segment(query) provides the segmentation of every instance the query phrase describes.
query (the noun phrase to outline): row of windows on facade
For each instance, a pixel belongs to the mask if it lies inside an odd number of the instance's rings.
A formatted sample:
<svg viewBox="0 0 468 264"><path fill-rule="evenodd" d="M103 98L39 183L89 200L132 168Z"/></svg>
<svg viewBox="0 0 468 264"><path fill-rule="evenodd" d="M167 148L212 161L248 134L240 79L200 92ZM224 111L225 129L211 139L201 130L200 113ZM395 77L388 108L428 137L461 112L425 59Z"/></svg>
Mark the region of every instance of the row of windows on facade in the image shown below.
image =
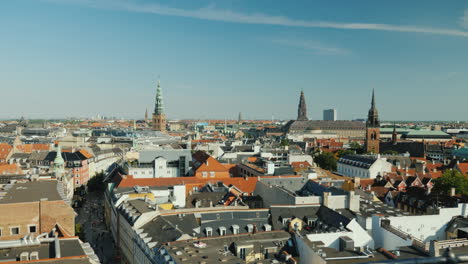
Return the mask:
<svg viewBox="0 0 468 264"><path fill-rule="evenodd" d="M202 177L208 177L208 172L202 172ZM210 173L209 171L210 177L215 177L215 172L211 171Z"/></svg>
<svg viewBox="0 0 468 264"><path fill-rule="evenodd" d="M20 227L10 227L10 235L19 235L20 233ZM36 225L29 225L28 227L29 233L33 233L37 232L37 228ZM0 228L0 237L4 235L3 230L4 229Z"/></svg>
<svg viewBox="0 0 468 264"><path fill-rule="evenodd" d="M369 177L369 172L366 172L361 170L348 168L344 167L342 170L343 174L349 174L362 177Z"/></svg>

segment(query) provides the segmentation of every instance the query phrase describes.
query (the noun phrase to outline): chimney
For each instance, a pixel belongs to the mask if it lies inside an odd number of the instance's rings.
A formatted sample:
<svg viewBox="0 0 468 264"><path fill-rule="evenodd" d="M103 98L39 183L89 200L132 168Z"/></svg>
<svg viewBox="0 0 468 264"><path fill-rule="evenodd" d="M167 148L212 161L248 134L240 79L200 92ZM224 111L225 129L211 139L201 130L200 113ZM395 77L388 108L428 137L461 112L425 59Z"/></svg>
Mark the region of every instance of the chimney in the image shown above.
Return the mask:
<svg viewBox="0 0 468 264"><path fill-rule="evenodd" d="M55 257L56 258L61 258L61 253L60 242L58 238L55 238L54 241Z"/></svg>
<svg viewBox="0 0 468 264"><path fill-rule="evenodd" d="M332 194L329 192L323 192L323 204L324 206L329 207L329 196Z"/></svg>
<svg viewBox="0 0 468 264"><path fill-rule="evenodd" d="M435 257L439 257L440 255L440 246L438 241L436 240L432 240L430 243L430 249L429 247L430 255L430 256Z"/></svg>
<svg viewBox="0 0 468 264"><path fill-rule="evenodd" d="M360 177L355 177L354 180L355 184L354 185L355 188L357 188L361 185L360 180L361 180Z"/></svg>
<svg viewBox="0 0 468 264"><path fill-rule="evenodd" d="M450 196L452 196L452 197L456 195L456 188L454 187L452 187L450 191Z"/></svg>

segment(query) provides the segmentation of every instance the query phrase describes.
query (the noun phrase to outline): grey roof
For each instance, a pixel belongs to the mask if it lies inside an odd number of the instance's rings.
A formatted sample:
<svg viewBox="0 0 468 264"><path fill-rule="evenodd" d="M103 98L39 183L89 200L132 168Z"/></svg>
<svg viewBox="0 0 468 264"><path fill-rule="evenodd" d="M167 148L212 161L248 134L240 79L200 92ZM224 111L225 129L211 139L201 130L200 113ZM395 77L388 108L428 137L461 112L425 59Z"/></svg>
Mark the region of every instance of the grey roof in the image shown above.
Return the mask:
<svg viewBox="0 0 468 264"><path fill-rule="evenodd" d="M321 206L317 213L318 218L325 223L334 227L338 228L342 225L347 227L348 223L353 219L349 217L351 215L345 216L344 214L340 214L340 213L325 206Z"/></svg>
<svg viewBox="0 0 468 264"><path fill-rule="evenodd" d="M181 215L165 216L159 216L154 219L143 226L144 233L147 233L149 238L151 238L151 242L158 242L158 244L168 242L174 241L180 238L184 234L192 235L194 231L193 229L197 228L198 224L193 214L179 214Z"/></svg>
<svg viewBox="0 0 468 264"><path fill-rule="evenodd" d="M55 246L54 242L44 242L39 245L31 246L32 245L15 248L8 248L0 249L0 262L4 262L8 260L16 261L16 258L23 252L38 252L39 256L39 259L45 260L49 260L55 258ZM86 255L78 239L60 239L60 252L62 258L78 256ZM71 261L74 259L69 259L70 262L51 262L54 263L58 263L62 264L69 263L91 263L86 259L82 259Z"/></svg>
<svg viewBox="0 0 468 264"><path fill-rule="evenodd" d="M285 131L316 130L365 130L365 123L360 121L350 121L344 120L334 121L314 120L304 121L290 120L284 127Z"/></svg>
<svg viewBox="0 0 468 264"><path fill-rule="evenodd" d="M366 155L362 155L348 154L339 159L338 163L341 163L352 166L357 167L365 168L369 168L374 164L377 159L375 156Z"/></svg>
<svg viewBox="0 0 468 264"><path fill-rule="evenodd" d="M274 172L274 176L287 175L294 175L295 173L293 168L291 167L281 167L279 168L275 168Z"/></svg>
<svg viewBox="0 0 468 264"><path fill-rule="evenodd" d="M265 247L270 247L275 246L280 250L285 245L287 240L291 238L289 233L281 231L277 231L273 232L263 232L252 234L244 234L231 236L215 237L201 240L208 245L204 248L196 248L191 240L174 242L164 247L176 263L242 263L246 262L237 256L230 250L226 253L224 247L232 248L233 245L245 244L252 244L257 250L261 244ZM272 259L276 254L269 254L270 259L261 260L257 260L254 262L260 264L273 263ZM286 263L282 261L276 263Z"/></svg>
<svg viewBox="0 0 468 264"><path fill-rule="evenodd" d="M31 153L31 154L29 158L31 160L45 160L46 156L47 158L48 152L46 151L42 151L40 152L35 152Z"/></svg>
<svg viewBox="0 0 468 264"><path fill-rule="evenodd" d="M228 191L222 191L220 192L198 192L188 195L186 199L186 206L187 208L191 208L195 207L195 205L196 201L200 201L201 205L198 206L203 207L208 207L210 206L210 202L212 202L212 206L217 204L226 196L227 192Z"/></svg>
<svg viewBox="0 0 468 264"><path fill-rule="evenodd" d="M455 233L456 230L459 229L468 227L468 218L460 217L456 217L451 220L447 226L446 230L444 231L448 232Z"/></svg>
<svg viewBox="0 0 468 264"><path fill-rule="evenodd" d="M291 192L295 192L303 188L307 181L307 179L303 177L271 177L267 178L259 178L259 181L268 185L274 185L279 186Z"/></svg>
<svg viewBox="0 0 468 264"><path fill-rule="evenodd" d="M0 204L30 202L40 201L42 198L46 198L50 201L62 200L57 190L57 181L53 180L46 180L42 181L36 181L16 183L11 186L9 185L5 186L4 189L7 189L4 197L0 200Z"/></svg>
<svg viewBox="0 0 468 264"><path fill-rule="evenodd" d="M31 154L29 153L15 153L11 155L10 159L26 159L30 158Z"/></svg>
<svg viewBox="0 0 468 264"><path fill-rule="evenodd" d="M232 225L239 225L239 233L248 233L247 225L251 224L255 224L258 230L262 232L263 225L269 224L269 214L268 210L264 209L259 210L239 211L217 212L203 213L201 220L201 236L206 236L205 232L204 232L207 227L211 227L213 231L213 236L220 235L219 230L220 227L226 227L226 235L233 235Z"/></svg>
<svg viewBox="0 0 468 264"><path fill-rule="evenodd" d="M161 149L159 150L144 150L139 153L140 154L139 161L141 163L150 163L154 161L157 157L161 156L165 158L166 160L170 161L179 160L181 156L187 157L186 158L186 160L189 161L192 159L192 155L190 150L184 149Z"/></svg>
<svg viewBox="0 0 468 264"><path fill-rule="evenodd" d="M270 208L271 214L271 222L274 230L281 230L283 227L282 218L292 218L294 217L303 220L307 217L317 217L317 213L320 207L321 206L296 206L298 207L287 206L283 207L279 206L274 206Z"/></svg>

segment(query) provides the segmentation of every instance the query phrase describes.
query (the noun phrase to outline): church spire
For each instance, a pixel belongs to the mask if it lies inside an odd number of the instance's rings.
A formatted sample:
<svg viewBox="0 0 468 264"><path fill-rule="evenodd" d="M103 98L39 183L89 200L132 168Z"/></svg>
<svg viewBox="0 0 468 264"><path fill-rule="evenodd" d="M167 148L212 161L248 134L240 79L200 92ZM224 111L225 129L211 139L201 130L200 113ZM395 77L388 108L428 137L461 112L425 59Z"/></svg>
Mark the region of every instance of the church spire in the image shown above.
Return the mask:
<svg viewBox="0 0 468 264"><path fill-rule="evenodd" d="M395 144L396 144L398 139L397 134L395 121L394 124L392 135L392 143Z"/></svg>
<svg viewBox="0 0 468 264"><path fill-rule="evenodd" d="M380 127L380 123L378 117L378 112L376 108L375 99L375 93L373 88L372 93L371 108L369 109L367 123L367 127Z"/></svg>
<svg viewBox="0 0 468 264"><path fill-rule="evenodd" d="M163 99L161 85L160 87L160 82L158 79L156 95L155 106L154 114L159 114L159 115L164 113Z"/></svg>
<svg viewBox="0 0 468 264"><path fill-rule="evenodd" d="M154 130L164 132L166 131L166 117L164 113L163 99L161 85L160 87L160 82L158 79L157 87L155 105L155 107L153 115L152 125Z"/></svg>
<svg viewBox="0 0 468 264"><path fill-rule="evenodd" d="M308 119L307 114L307 110L306 105L304 92L302 91L301 91L299 103L298 108L298 115L297 120L300 121L307 121Z"/></svg>

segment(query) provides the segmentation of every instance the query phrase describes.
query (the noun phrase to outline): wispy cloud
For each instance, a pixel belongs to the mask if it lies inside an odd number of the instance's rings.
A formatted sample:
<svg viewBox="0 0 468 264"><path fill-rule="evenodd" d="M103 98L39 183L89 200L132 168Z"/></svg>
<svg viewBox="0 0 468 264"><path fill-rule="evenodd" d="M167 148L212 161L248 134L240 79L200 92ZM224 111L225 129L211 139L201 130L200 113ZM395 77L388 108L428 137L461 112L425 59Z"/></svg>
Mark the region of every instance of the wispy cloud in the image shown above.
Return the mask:
<svg viewBox="0 0 468 264"><path fill-rule="evenodd" d="M333 55L341 55L348 54L351 52L346 49L335 47L330 46L317 41L306 40L290 39L273 39L272 42L278 44L291 47L298 48L305 50L314 54Z"/></svg>
<svg viewBox="0 0 468 264"><path fill-rule="evenodd" d="M165 6L155 3L148 3L138 2L134 0L47 0L58 3L70 3L86 5L95 8L117 9L135 12L172 16L186 17L207 20L237 23L254 24L273 25L295 27L318 28L327 28L349 30L364 30L421 33L443 35L464 37L468 37L468 31L446 28L424 27L408 25L375 24L373 23L344 23L324 21L299 20L283 16L277 16L259 13L244 13L227 10L219 9L212 5L197 9L184 9ZM462 21L466 21L466 13Z"/></svg>
<svg viewBox="0 0 468 264"><path fill-rule="evenodd" d="M467 8L464 12L464 14L460 19L460 25L465 28L468 29L468 10Z"/></svg>

